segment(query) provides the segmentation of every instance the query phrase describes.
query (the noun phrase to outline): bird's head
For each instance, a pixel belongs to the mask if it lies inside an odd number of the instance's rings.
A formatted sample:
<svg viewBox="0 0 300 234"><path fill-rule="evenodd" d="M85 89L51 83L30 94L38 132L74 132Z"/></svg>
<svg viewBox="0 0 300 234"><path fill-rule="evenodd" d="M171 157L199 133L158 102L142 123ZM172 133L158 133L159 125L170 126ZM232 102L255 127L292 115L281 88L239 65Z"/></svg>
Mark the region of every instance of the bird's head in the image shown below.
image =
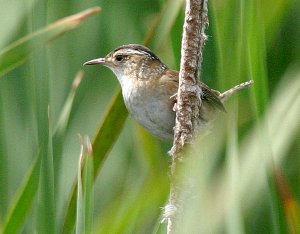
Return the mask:
<svg viewBox="0 0 300 234"><path fill-rule="evenodd" d="M119 47L108 54L103 58L99 58L88 61L83 65L91 65L100 64L105 66L111 69L117 77L121 83L125 79L134 79L145 80L149 79L154 78L162 74L167 68L160 60L151 50L144 46L137 44L127 44Z"/></svg>

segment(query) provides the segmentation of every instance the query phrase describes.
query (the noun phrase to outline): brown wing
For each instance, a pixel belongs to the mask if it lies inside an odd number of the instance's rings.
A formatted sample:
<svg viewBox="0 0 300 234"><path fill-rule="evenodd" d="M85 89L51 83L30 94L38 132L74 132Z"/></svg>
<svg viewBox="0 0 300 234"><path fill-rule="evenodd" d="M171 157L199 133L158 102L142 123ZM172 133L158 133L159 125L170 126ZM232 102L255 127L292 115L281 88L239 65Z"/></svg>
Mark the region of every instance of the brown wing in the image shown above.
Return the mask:
<svg viewBox="0 0 300 234"><path fill-rule="evenodd" d="M208 86L202 83L201 83L203 94L203 100L205 100L209 103L208 104L217 109L221 111L226 112L225 108L220 98L219 97L220 93L218 91L210 89Z"/></svg>
<svg viewBox="0 0 300 234"><path fill-rule="evenodd" d="M202 86L203 95L202 97L205 102L207 102L206 104L212 107L221 111L226 112L225 108L219 97L220 93L220 92L209 88L207 85L201 82L200 81L201 88ZM179 73L177 71L168 69L167 71L166 69L165 75L161 78L164 80L168 80L170 85L170 91L171 89L174 95L177 92L178 86Z"/></svg>

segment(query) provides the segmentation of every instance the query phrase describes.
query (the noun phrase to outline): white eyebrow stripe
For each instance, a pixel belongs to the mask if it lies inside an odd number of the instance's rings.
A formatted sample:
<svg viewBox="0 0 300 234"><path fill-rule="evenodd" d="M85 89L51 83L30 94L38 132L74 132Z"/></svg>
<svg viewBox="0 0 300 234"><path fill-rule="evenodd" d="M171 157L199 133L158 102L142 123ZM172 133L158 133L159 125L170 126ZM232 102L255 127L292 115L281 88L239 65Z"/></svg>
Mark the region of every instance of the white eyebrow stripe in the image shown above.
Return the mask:
<svg viewBox="0 0 300 234"><path fill-rule="evenodd" d="M146 55L151 57L151 53L150 55L149 53L139 50L128 49L123 52L122 53L129 55ZM118 50L117 54L119 52Z"/></svg>
<svg viewBox="0 0 300 234"><path fill-rule="evenodd" d="M150 56L149 55L149 54L145 52L136 50L129 49L125 51L125 53L130 55L131 54L146 55Z"/></svg>

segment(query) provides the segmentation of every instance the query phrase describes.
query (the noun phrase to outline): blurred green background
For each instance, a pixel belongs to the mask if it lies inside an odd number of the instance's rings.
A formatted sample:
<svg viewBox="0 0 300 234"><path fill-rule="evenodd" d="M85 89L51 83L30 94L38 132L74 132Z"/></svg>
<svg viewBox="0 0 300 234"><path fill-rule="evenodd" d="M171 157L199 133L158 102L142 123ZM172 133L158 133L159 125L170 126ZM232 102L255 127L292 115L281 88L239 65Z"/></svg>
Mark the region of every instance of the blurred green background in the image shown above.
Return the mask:
<svg viewBox="0 0 300 234"><path fill-rule="evenodd" d="M103 8L100 13L91 17L74 29L62 36L49 41L46 45L34 51L24 63L0 77L0 232L10 222L15 223L15 233L62 233L68 201L72 186L77 176L80 147L78 134L87 135L93 140L113 98L119 90L118 82L110 70L101 66L81 67L85 61L103 56L120 45L131 43L146 43L170 68L179 69L181 37L184 14L184 1L173 0L57 1L36 0L10 1L0 0L0 51L4 51L11 43L44 27L57 20L95 6ZM233 187L245 186L246 194L252 194L253 187L258 191L255 199L243 200L244 193L237 192L234 196L224 196L219 207L215 201L203 199L202 203L213 204L214 209L200 206L194 219L198 219L209 209L213 220L223 210L226 215L219 221L206 223L210 228L187 222L182 227L187 228L184 233L239 233L283 233L300 229L298 202L300 198L300 133L299 129L300 61L300 2L296 0L255 0L251 1L223 0L210 0L209 5L210 24L207 30L208 39L205 48L201 80L213 88L223 91L241 82L252 79L256 82L252 88L233 97L227 105L227 115L220 114L215 126L211 131L215 144L208 144L197 151L201 155L204 148L209 160L204 157L198 160L208 167L198 175L207 184L199 190L213 191L217 183L221 192L228 191L228 187L220 185L227 179L242 178ZM159 225L161 210L168 198L169 187L168 174L170 160L167 153L172 143L157 141L142 129L129 117L98 175L94 189L93 215L91 229L83 228L85 232L104 233L164 233L164 225ZM84 77L76 92L70 115L63 124L65 131L60 138L54 138L59 118L66 109L65 103L70 92L74 78L79 70L84 70ZM32 193L24 203L28 210L15 209L16 213L11 211L24 191L24 184L37 158L41 160L37 170L37 192L32 188ZM282 173L289 196L281 196L279 178L274 175L274 168ZM248 169L250 175L263 175L248 181L241 176ZM248 157L257 159L244 164ZM111 133L116 132L116 126L111 125ZM0 63L4 63L6 57L1 56ZM196 227L189 231L187 225ZM261 139L251 145L253 139ZM80 225L77 218L77 232ZM219 176L225 171L226 177Z"/></svg>

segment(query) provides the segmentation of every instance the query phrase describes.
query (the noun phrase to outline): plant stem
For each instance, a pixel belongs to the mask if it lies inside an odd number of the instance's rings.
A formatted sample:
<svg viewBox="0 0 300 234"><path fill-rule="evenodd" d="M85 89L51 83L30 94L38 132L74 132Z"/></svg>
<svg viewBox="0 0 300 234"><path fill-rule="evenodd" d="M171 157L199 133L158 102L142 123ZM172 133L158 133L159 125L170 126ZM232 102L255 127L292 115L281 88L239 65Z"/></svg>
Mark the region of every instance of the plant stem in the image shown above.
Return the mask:
<svg viewBox="0 0 300 234"><path fill-rule="evenodd" d="M179 213L182 201L180 201L179 196L183 184L178 182L176 178L178 164L183 161L184 157L182 150L185 145L191 143L194 133L197 128L197 124L199 117L199 111L201 104L202 91L200 85L199 87L198 75L201 68L203 50L206 38L205 31L206 25L208 25L207 6L207 0L186 0L185 19L183 27L183 33L181 51L181 60L179 78L179 86L177 96L177 102L174 107L176 114L176 123L174 131L174 137L173 146L170 152L172 157L171 170L171 185L169 202L165 208L164 217L168 224L167 233L170 234L175 232L175 220Z"/></svg>

